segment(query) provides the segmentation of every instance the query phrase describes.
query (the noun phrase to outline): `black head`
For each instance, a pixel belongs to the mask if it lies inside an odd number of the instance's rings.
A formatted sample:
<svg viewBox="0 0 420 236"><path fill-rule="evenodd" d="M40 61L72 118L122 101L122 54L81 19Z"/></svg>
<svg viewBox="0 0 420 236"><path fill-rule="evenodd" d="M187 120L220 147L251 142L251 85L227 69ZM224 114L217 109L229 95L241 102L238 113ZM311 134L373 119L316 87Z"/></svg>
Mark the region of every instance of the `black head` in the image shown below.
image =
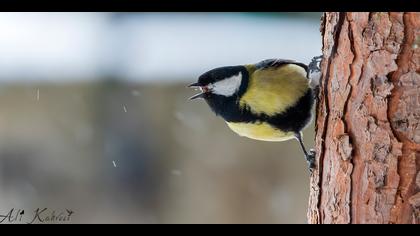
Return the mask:
<svg viewBox="0 0 420 236"><path fill-rule="evenodd" d="M190 98L191 100L200 98L205 99L208 104L216 114L224 116L225 113L232 109L233 106L237 106L237 102L239 99L245 92L247 88L249 80L249 73L245 66L230 66L228 67L222 67L211 70L201 75L196 83L189 85L189 87L200 89L202 92Z"/></svg>
<svg viewBox="0 0 420 236"><path fill-rule="evenodd" d="M229 66L227 67L222 67L211 70L203 74L199 77L198 82L189 85L189 87L201 89L201 93L194 96L189 99L205 98L204 99L211 97L213 95L218 95L228 97L242 95L246 88L248 84L248 73L247 69L243 66Z"/></svg>

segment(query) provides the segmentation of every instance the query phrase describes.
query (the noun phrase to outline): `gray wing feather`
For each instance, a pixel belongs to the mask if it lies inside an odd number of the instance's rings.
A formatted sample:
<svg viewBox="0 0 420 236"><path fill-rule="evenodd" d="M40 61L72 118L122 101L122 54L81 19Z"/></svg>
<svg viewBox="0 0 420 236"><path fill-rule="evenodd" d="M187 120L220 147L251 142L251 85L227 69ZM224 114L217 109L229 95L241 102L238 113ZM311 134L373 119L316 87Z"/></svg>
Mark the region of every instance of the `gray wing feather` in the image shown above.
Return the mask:
<svg viewBox="0 0 420 236"><path fill-rule="evenodd" d="M257 69L266 69L272 67L278 67L284 65L290 64L294 64L300 66L305 69L307 73L309 72L308 67L306 64L294 61L295 60L279 59L266 59L268 60L264 60L256 64L255 65Z"/></svg>

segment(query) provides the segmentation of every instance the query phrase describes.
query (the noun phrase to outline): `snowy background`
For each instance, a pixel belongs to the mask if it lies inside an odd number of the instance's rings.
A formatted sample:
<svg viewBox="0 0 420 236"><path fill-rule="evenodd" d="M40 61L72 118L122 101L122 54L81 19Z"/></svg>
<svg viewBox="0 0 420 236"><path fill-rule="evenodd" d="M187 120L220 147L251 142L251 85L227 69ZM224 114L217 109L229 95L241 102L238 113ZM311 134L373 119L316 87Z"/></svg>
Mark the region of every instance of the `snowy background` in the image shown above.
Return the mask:
<svg viewBox="0 0 420 236"><path fill-rule="evenodd" d="M13 208L22 208L28 211L45 207L58 210L68 208L75 212L71 223L305 223L309 178L304 159L297 143L293 141L278 143L259 142L239 137L229 130L221 119L213 115L204 103L186 100L195 93L184 87L205 71L218 66L252 63L269 58L288 58L306 62L321 52L320 13L39 13L0 13L0 216ZM309 127L305 133L307 146L313 145L313 127Z"/></svg>
<svg viewBox="0 0 420 236"><path fill-rule="evenodd" d="M317 18L299 17L292 18L288 15L277 15L226 13L207 14L203 13L147 13L143 14L81 13L1 13L0 18L0 80L42 80L67 81L95 79L111 76L121 79L133 81L186 81L208 69L220 66L253 63L266 58L289 58L308 63L313 56L320 54L319 22Z"/></svg>

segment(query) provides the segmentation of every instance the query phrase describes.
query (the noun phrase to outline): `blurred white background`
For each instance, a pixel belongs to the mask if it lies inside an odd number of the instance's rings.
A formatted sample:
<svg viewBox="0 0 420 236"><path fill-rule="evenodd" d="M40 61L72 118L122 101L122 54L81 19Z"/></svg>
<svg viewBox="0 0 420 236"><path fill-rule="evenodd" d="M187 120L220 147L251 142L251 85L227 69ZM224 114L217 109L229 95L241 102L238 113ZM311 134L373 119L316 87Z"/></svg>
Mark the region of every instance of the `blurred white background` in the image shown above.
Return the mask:
<svg viewBox="0 0 420 236"><path fill-rule="evenodd" d="M154 81L158 78L167 81L186 81L206 70L219 66L252 63L269 58L288 58L308 63L312 57L320 54L321 46L319 27L319 22L313 14L291 17L287 15L242 14L238 13L146 13L140 14L102 13L0 13L0 80L84 80L111 76L132 81Z"/></svg>
<svg viewBox="0 0 420 236"><path fill-rule="evenodd" d="M0 13L0 218L11 209L24 209L28 214L37 208L61 211L67 208L75 212L70 223L305 223L309 181L307 166L298 143L293 140L279 143L261 142L240 137L229 130L223 120L213 114L205 103L187 101L195 92L185 87L204 72L215 67L258 62L270 58L286 58L306 62L320 54L321 40L319 29L321 13ZM313 146L314 133L312 125L305 132L307 147Z"/></svg>

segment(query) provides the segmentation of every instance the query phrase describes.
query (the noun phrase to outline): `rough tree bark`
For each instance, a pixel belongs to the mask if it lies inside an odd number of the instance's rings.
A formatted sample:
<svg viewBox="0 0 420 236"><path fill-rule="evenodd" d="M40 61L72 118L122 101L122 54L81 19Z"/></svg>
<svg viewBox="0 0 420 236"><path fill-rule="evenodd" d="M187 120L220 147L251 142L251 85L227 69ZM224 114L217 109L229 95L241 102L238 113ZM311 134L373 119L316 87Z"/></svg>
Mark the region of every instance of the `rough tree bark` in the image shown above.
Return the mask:
<svg viewBox="0 0 420 236"><path fill-rule="evenodd" d="M420 13L324 13L321 29L323 40L322 76L317 110L316 133L317 168L311 176L311 189L308 214L308 223L420 223L420 58Z"/></svg>

